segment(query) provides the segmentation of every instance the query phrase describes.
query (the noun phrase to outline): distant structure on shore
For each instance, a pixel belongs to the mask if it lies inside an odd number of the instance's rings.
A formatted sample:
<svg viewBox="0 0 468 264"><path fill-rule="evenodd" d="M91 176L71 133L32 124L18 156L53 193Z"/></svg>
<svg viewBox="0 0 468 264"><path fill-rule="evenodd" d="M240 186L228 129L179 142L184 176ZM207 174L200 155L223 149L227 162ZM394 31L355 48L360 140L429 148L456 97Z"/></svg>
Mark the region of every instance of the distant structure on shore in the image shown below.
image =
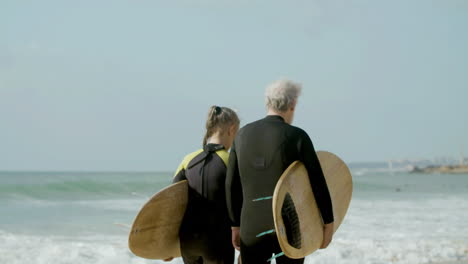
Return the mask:
<svg viewBox="0 0 468 264"><path fill-rule="evenodd" d="M432 160L427 159L411 160L388 160L388 167L391 171L395 168L406 168L409 172L414 173L436 173L459 174L468 174L468 160L464 156L461 152L459 160L447 157L442 157L436 158Z"/></svg>
<svg viewBox="0 0 468 264"><path fill-rule="evenodd" d="M459 174L464 174L468 173L468 165L447 165L443 166L430 166L423 168L415 167L409 172L413 173L447 173L456 174L461 173Z"/></svg>

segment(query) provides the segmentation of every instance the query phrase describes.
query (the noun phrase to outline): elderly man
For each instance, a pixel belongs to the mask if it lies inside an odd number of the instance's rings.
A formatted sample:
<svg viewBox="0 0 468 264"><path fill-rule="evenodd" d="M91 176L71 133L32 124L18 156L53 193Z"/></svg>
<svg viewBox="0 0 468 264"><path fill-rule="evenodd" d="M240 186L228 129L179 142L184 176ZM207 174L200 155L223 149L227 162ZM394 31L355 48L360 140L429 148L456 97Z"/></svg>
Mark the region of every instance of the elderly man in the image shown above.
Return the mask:
<svg viewBox="0 0 468 264"><path fill-rule="evenodd" d="M331 199L323 173L312 143L306 132L299 128L291 125L293 119L298 98L302 89L301 85L288 80L278 80L266 88L266 105L268 109L268 113L266 117L243 127L238 133L231 150L226 181L226 190L227 202L232 228L232 238L233 246L240 251L243 264L255 264L266 263L281 251L276 234L265 232L274 229L274 224L272 208L272 200L267 198L272 196L278 180L287 167L296 160L302 161L306 166L311 184L324 224L323 234L324 240L321 248L326 248L331 241L333 233L333 215ZM305 259L290 259L280 254L275 263L303 263Z"/></svg>

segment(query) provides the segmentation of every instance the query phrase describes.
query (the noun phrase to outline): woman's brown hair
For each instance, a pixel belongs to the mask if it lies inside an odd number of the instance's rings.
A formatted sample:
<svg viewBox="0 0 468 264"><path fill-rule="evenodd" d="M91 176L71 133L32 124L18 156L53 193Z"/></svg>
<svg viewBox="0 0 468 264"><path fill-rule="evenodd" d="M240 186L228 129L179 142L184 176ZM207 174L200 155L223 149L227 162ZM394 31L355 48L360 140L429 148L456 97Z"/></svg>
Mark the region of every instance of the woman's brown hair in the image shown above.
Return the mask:
<svg viewBox="0 0 468 264"><path fill-rule="evenodd" d="M206 132L203 141L203 146L207 145L207 140L218 131L222 134L233 125L239 125L240 121L235 111L229 108L225 107L215 106L211 106L208 113L208 117L206 123Z"/></svg>

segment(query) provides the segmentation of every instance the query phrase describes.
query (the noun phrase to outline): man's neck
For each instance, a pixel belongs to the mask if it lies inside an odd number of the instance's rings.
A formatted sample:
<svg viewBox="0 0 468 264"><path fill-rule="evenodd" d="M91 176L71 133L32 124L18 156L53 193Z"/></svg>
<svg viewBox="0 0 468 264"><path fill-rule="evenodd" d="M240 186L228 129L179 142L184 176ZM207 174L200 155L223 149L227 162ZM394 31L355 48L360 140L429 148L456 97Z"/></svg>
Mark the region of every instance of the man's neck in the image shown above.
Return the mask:
<svg viewBox="0 0 468 264"><path fill-rule="evenodd" d="M267 114L268 116L273 115L280 116L287 122L288 119L289 121L289 118L286 113L282 112L279 112L269 109Z"/></svg>

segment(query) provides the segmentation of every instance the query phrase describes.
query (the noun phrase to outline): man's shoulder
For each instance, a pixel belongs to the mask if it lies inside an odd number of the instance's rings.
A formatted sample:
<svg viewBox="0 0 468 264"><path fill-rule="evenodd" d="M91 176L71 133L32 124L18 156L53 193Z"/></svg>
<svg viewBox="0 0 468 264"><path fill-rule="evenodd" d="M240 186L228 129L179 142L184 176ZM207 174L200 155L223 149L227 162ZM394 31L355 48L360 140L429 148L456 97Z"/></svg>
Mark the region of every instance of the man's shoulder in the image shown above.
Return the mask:
<svg viewBox="0 0 468 264"><path fill-rule="evenodd" d="M294 126L290 126L290 133L288 133L298 140L303 141L311 141L311 139L308 133L303 129L299 127Z"/></svg>
<svg viewBox="0 0 468 264"><path fill-rule="evenodd" d="M308 135L306 131L299 127L291 125L289 125L289 130L293 131L293 132L298 134L302 136L304 136Z"/></svg>
<svg viewBox="0 0 468 264"><path fill-rule="evenodd" d="M254 121L247 124L243 126L243 127L239 129L238 133L241 133L249 130L255 127L261 123L262 121L262 119L260 119L255 121Z"/></svg>
<svg viewBox="0 0 468 264"><path fill-rule="evenodd" d="M283 122L279 122L275 124L277 124L281 129L285 129L290 132L301 136L308 136L308 134L302 128L295 126ZM262 125L265 121L264 119L260 119L249 123L245 125L239 130L239 134L241 134L252 129L254 129Z"/></svg>

